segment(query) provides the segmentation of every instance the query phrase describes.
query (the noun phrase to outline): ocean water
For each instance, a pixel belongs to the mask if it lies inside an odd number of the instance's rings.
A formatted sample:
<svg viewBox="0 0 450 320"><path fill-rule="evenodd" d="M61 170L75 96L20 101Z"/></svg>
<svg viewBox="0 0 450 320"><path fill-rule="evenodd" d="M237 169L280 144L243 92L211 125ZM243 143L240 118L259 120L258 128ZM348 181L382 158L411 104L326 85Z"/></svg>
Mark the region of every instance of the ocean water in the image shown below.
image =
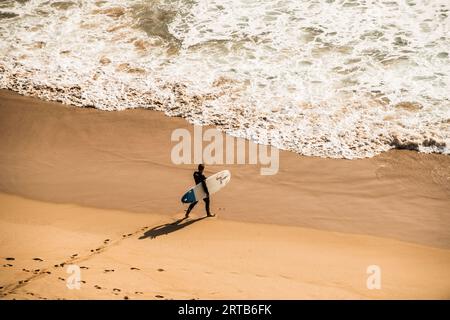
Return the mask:
<svg viewBox="0 0 450 320"><path fill-rule="evenodd" d="M169 116L180 116L195 124L212 125L230 134L306 155L349 159L370 157L392 148L406 148L429 152L450 154L450 2L446 0L140 0L71 1L0 0L0 86L23 94L82 107L93 107L104 110L121 110L131 108L147 108L164 112Z"/></svg>

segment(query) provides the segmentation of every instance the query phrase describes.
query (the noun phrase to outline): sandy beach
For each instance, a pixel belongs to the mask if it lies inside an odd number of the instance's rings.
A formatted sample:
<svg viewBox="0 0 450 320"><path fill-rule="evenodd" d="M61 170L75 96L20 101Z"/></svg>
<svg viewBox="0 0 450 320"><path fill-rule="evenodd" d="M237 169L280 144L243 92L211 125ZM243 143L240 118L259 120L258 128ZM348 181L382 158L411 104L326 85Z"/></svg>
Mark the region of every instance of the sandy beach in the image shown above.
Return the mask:
<svg viewBox="0 0 450 320"><path fill-rule="evenodd" d="M218 216L204 219L203 203L198 205L189 219L183 220L185 206L179 198L193 184L192 175L196 165L174 165L170 157L172 147L171 134L177 127L193 131L193 126L181 118L170 118L159 112L139 109L114 112L77 108L22 96L3 89L0 94L0 294L2 299L342 299L412 299L450 299L450 158L444 155L419 153L406 150L392 150L372 158L353 160L306 157L290 152L280 151L279 173L272 176L259 175L261 165L207 165L206 176L227 168L232 174L231 182L212 198L212 210ZM70 290L66 285L68 264L81 267L82 288ZM380 266L382 289L370 291L366 285L370 265Z"/></svg>

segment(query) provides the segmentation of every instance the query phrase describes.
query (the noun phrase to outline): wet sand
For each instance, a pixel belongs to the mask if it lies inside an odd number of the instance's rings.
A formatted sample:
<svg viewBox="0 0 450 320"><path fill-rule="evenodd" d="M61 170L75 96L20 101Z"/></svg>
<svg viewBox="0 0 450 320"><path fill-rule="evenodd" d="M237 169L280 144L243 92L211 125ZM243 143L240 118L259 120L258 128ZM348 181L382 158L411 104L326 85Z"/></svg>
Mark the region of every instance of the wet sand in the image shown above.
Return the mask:
<svg viewBox="0 0 450 320"><path fill-rule="evenodd" d="M175 143L170 140L171 132L176 128L194 129L185 120L146 110L129 110L121 112L104 112L93 109L80 109L21 96L8 91L0 91L0 224L1 231L0 256L4 265L0 274L0 291L7 298L124 298L126 292L129 298L214 298L450 298L450 282L446 272L450 265L450 156L394 150L370 159L346 160L305 157L281 150L279 174L261 177L259 165L207 165L206 175L227 168L233 173L230 185L212 197L212 210L218 217L195 221L157 238L146 237L152 228L172 222L183 216L184 207L178 200L191 184L194 165L174 165L169 157ZM86 289L67 290L65 269L53 267L62 262L92 265L86 272ZM383 275L383 290L368 290L365 285L367 265L380 265ZM90 251L102 245L105 238L115 242L91 256ZM203 215L203 203L193 210L194 219ZM82 257L81 262L69 257L76 253ZM136 274L129 269L135 265L142 271ZM21 269L38 270L33 276ZM46 262L31 260L39 255ZM39 274L44 268L52 274ZM14 261L8 263L7 257L15 257Z"/></svg>

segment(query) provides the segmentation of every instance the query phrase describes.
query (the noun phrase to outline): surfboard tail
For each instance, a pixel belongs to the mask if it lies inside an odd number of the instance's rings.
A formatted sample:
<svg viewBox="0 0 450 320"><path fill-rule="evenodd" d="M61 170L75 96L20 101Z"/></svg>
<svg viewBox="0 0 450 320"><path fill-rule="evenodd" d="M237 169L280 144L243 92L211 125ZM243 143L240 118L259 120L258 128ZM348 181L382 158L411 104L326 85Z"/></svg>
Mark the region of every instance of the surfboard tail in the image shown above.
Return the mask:
<svg viewBox="0 0 450 320"><path fill-rule="evenodd" d="M195 195L194 190L191 189L182 196L181 201L183 203L191 203L197 201Z"/></svg>

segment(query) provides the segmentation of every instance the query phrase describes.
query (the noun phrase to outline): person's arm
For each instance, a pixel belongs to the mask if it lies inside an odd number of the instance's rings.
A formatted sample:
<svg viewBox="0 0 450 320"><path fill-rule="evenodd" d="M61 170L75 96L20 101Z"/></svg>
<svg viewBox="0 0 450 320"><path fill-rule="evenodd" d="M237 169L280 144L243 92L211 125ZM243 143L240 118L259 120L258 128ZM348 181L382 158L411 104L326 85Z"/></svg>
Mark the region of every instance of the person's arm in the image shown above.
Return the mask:
<svg viewBox="0 0 450 320"><path fill-rule="evenodd" d="M203 176L204 180L203 178L201 182L203 187L203 188L208 197L209 197L209 191L206 184L205 179L206 181L206 177Z"/></svg>

